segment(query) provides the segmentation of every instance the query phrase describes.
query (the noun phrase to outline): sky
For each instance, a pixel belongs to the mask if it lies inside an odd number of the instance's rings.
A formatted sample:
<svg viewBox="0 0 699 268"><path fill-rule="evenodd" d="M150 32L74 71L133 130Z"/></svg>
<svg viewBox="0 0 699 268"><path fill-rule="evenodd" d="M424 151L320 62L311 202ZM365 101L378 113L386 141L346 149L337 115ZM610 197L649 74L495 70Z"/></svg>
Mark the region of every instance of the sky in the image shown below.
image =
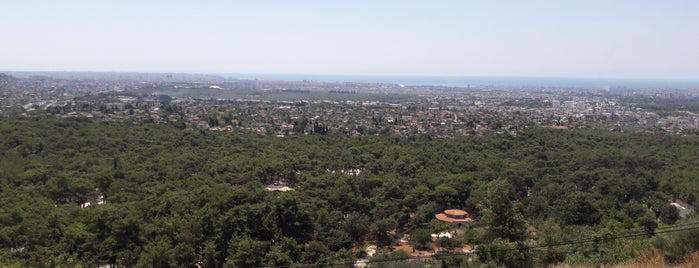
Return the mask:
<svg viewBox="0 0 699 268"><path fill-rule="evenodd" d="M396 1L388 0L296 0L292 1L256 0L243 1L115 0L16 1L2 0L0 12L0 71L82 71L220 73L262 74L471 76L518 77L623 78L683 80L699 80L699 0L531 0L527 1L469 0Z"/></svg>

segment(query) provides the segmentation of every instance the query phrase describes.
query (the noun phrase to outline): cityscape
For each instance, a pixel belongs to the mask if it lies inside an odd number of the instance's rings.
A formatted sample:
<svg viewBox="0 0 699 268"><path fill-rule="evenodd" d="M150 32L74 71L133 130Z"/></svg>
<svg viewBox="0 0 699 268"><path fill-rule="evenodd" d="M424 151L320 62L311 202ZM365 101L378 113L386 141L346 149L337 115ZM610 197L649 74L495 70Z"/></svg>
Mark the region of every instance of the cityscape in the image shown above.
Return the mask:
<svg viewBox="0 0 699 268"><path fill-rule="evenodd" d="M79 117L97 120L128 120L161 124L171 124L184 128L235 133L252 133L279 137L302 134L387 135L403 136L422 135L445 137L476 135L517 135L518 130L538 126L558 129L589 128L623 132L648 132L684 135L699 133L699 111L695 101L699 98L699 90L693 89L611 88L469 86L465 87L423 86L407 86L398 84L347 82L241 80L212 75L180 74L122 74L96 73L88 75L58 73L56 78L49 75L26 75L18 77L6 74L0 77L3 89L0 101L2 114L17 113L27 116L44 114L62 118Z"/></svg>

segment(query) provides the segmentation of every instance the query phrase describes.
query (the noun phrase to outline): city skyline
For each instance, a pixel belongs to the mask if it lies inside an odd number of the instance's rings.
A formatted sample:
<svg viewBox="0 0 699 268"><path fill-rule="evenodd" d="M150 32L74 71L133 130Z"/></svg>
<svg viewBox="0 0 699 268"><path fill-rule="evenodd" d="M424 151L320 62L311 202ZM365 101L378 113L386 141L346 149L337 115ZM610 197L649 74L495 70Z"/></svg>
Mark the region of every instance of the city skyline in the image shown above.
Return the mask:
<svg viewBox="0 0 699 268"><path fill-rule="evenodd" d="M238 2L210 1L202 3L188 3L184 1L123 1L118 3L26 1L5 4L0 23L8 26L2 41L0 71L59 71L154 72L340 75L493 76L699 80L699 54L693 50L699 46L699 18L693 15L699 11L699 3L691 1L571 1L563 3L539 0L522 3L513 1L481 2L474 1L398 2L341 1L333 2L296 1Z"/></svg>

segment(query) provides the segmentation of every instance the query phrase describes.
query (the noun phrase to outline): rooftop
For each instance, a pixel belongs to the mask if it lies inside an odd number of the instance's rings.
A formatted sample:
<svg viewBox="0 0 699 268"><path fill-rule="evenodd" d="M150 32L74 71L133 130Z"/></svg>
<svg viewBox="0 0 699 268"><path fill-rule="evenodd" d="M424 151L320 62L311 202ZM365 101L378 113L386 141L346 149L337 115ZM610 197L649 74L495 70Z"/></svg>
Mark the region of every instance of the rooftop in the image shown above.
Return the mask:
<svg viewBox="0 0 699 268"><path fill-rule="evenodd" d="M468 223L473 222L473 220L468 214L466 211L457 209L448 209L441 213L435 215L435 216L438 220L446 222L455 223Z"/></svg>

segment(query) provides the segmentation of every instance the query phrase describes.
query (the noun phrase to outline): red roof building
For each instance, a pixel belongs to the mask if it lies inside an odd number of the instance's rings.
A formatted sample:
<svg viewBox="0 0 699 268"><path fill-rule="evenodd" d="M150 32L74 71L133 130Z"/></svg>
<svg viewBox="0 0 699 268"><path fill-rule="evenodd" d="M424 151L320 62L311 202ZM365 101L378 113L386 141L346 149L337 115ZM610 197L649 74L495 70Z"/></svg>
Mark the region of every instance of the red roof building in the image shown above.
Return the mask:
<svg viewBox="0 0 699 268"><path fill-rule="evenodd" d="M457 226L465 225L474 221L469 215L467 211L456 209L448 209L441 213L434 215L438 220L451 223Z"/></svg>

